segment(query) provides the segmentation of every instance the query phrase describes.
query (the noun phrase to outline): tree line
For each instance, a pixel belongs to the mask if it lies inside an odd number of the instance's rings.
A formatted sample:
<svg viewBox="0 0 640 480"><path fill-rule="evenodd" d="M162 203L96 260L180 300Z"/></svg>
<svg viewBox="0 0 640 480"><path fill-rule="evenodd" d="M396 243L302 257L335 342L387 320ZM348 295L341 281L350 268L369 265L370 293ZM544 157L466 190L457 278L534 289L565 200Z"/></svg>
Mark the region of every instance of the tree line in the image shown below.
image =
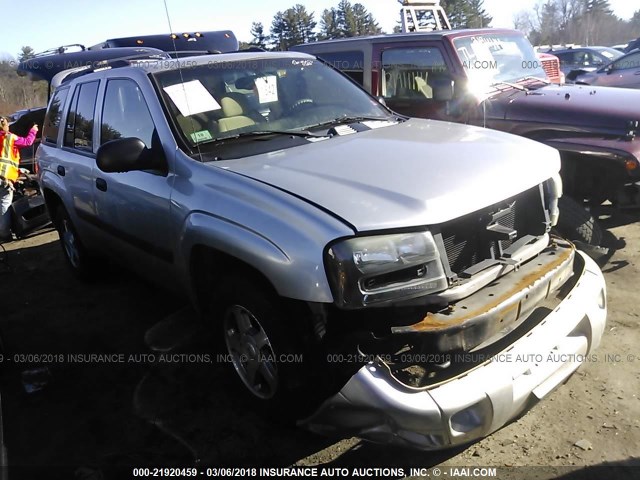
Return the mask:
<svg viewBox="0 0 640 480"><path fill-rule="evenodd" d="M246 45L269 50L286 50L293 45L321 40L351 37L383 33L378 23L372 14L360 3L352 3L348 0L340 0L337 6L322 11L316 21L315 12L309 12L302 4L297 4L283 11L276 12L268 30L262 22L253 22L251 29L252 40ZM487 14L483 7L484 0L442 0L441 3L448 15L453 28L473 28L490 26L492 17ZM401 31L400 13L394 32Z"/></svg>
<svg viewBox="0 0 640 480"><path fill-rule="evenodd" d="M640 8L629 21L621 19L614 14L608 0L540 0L531 11L521 11L513 17L514 27L526 33L533 45L577 43L587 45L611 45L625 42L640 36ZM267 29L261 22L253 22L251 30L252 39L250 43L241 42L243 47L251 46L269 50L286 50L294 45L313 41L384 33L373 15L361 3L352 3L348 0L340 0L335 7L324 9L316 18L316 12L310 12L301 3L276 13ZM45 82L34 82L16 74L16 62L10 59L0 59L0 114L9 114L18 109L42 106L46 103L47 91ZM492 17L483 9L484 0L441 0L441 4L446 11L453 28L477 28L491 26ZM34 53L30 47L23 47L18 57L19 61L32 57ZM400 14L394 32L401 31Z"/></svg>
<svg viewBox="0 0 640 480"><path fill-rule="evenodd" d="M602 45L606 46L625 43L640 36L640 9L636 10L632 18L628 20L623 20L614 14L608 0L547 0L539 2L531 11L521 11L514 16L514 27L526 33L532 44L537 45L549 45L570 43L585 45Z"/></svg>
<svg viewBox="0 0 640 480"><path fill-rule="evenodd" d="M268 50L279 50L283 51L294 45L319 40L349 37L372 34L383 33L381 29L371 13L360 3L353 4L348 0L341 0L336 7L323 10L317 22L315 18L315 12L309 12L302 4L297 4L283 11L278 11L274 16L268 32L262 22L253 22L251 29L252 40L248 45Z"/></svg>
<svg viewBox="0 0 640 480"><path fill-rule="evenodd" d="M43 81L32 81L28 78L17 75L17 62L10 58L0 59L0 115L9 115L14 112L21 109L39 107L45 106L47 101L47 84ZM32 47L22 47L22 50L18 56L18 62L33 57L34 53Z"/></svg>

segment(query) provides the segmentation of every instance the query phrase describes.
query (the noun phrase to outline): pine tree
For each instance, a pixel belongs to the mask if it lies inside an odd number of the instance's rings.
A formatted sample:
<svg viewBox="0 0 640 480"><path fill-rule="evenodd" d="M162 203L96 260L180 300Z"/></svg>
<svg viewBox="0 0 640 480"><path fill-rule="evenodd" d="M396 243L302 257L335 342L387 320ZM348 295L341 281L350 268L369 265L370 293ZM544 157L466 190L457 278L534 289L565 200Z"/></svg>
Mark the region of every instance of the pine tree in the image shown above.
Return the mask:
<svg viewBox="0 0 640 480"><path fill-rule="evenodd" d="M452 27L453 28L466 28L467 25L470 8L467 0L445 0L440 3L446 12Z"/></svg>
<svg viewBox="0 0 640 480"><path fill-rule="evenodd" d="M287 40L289 36L289 27L285 19L285 14L279 11L275 14L271 24L270 35L271 42L274 50L278 50L283 51L287 49Z"/></svg>
<svg viewBox="0 0 640 480"><path fill-rule="evenodd" d="M35 52L33 48L29 46L23 46L19 55L18 56L18 60L21 62L31 58L35 57Z"/></svg>
<svg viewBox="0 0 640 480"><path fill-rule="evenodd" d="M609 0L586 0L586 13L593 15L597 15L602 14L608 15L613 13L610 5Z"/></svg>
<svg viewBox="0 0 640 480"><path fill-rule="evenodd" d="M323 27L322 36L325 38L336 38L351 37L381 33L382 31L372 15L361 3L351 4L349 0L341 0L337 7L323 13ZM324 25L332 25L332 30L328 31Z"/></svg>
<svg viewBox="0 0 640 480"><path fill-rule="evenodd" d="M274 49L283 51L294 45L308 42L316 40L314 30L317 24L313 19L313 13L309 13L303 5L298 4L293 7L288 9L284 12L279 12L274 16L271 27L271 41Z"/></svg>
<svg viewBox="0 0 640 480"><path fill-rule="evenodd" d="M629 20L629 24L632 30L634 36L640 36L640 10L636 10L634 13L633 17Z"/></svg>
<svg viewBox="0 0 640 480"><path fill-rule="evenodd" d="M484 0L444 0L440 3L445 10L451 24L452 28L477 28L488 27L492 21L492 17L487 14L483 7Z"/></svg>
<svg viewBox="0 0 640 480"><path fill-rule="evenodd" d="M372 14L360 3L356 3L353 7L353 10L355 22L355 36L360 36L381 33L382 31Z"/></svg>
<svg viewBox="0 0 640 480"><path fill-rule="evenodd" d="M253 37L252 41L248 44L251 46L258 47L266 50L267 48L268 37L265 33L263 24L260 22L253 22L250 32Z"/></svg>
<svg viewBox="0 0 640 480"><path fill-rule="evenodd" d="M491 20L492 22L492 17L487 14L483 7L484 0L469 0L469 14L466 27L469 28L481 28L490 26Z"/></svg>
<svg viewBox="0 0 640 480"><path fill-rule="evenodd" d="M323 40L328 39L339 38L339 34L337 12L335 8L327 9L323 11L320 23L320 30L319 39Z"/></svg>

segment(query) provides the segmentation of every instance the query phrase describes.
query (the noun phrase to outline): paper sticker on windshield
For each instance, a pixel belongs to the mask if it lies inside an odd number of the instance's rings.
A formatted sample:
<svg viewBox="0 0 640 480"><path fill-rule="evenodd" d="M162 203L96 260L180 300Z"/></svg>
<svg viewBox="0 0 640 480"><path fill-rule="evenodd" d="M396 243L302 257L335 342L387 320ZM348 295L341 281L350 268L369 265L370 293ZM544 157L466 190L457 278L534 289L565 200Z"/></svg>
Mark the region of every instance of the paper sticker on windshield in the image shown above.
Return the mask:
<svg viewBox="0 0 640 480"><path fill-rule="evenodd" d="M203 131L198 131L190 134L192 140L195 144L196 143L213 139L211 133L207 130L201 130Z"/></svg>
<svg viewBox="0 0 640 480"><path fill-rule="evenodd" d="M263 103L274 102L278 101L277 82L277 77L274 75L272 75L255 78L255 84L258 94L259 103Z"/></svg>
<svg viewBox="0 0 640 480"><path fill-rule="evenodd" d="M222 109L219 104L202 84L199 80L195 80L184 83L181 83L165 87L164 90L169 96L183 116L193 115L204 112Z"/></svg>

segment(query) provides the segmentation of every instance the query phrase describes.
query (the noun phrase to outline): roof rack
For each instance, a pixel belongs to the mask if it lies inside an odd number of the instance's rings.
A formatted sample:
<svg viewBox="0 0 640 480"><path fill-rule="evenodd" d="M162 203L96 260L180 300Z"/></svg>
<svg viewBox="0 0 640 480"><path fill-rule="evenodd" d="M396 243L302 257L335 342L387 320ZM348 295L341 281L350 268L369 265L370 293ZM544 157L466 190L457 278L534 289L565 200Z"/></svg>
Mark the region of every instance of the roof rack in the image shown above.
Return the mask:
<svg viewBox="0 0 640 480"><path fill-rule="evenodd" d="M402 26L402 32L428 32L436 30L450 30L451 26L445 11L440 4L440 0L397 0L402 6L401 12Z"/></svg>
<svg viewBox="0 0 640 480"><path fill-rule="evenodd" d="M79 72L89 73L99 68L107 68L111 63L112 69L116 62L121 62L122 66L126 61L139 60L167 59L171 58L167 53L157 49L149 48L117 48L101 51L82 50L77 52L67 53L61 48L49 50L57 53L50 54L40 54L19 63L17 73L22 76L27 76L33 80L46 80L49 86L49 96L55 87L60 84L67 75ZM62 72L68 71L66 75L57 76ZM56 77L56 85L52 84Z"/></svg>
<svg viewBox="0 0 640 480"><path fill-rule="evenodd" d="M37 58L51 55L67 53L68 50L72 47L78 47L82 51L86 50L85 46L81 44L70 44L68 45L64 45L56 48L52 48L41 52L36 53L33 58Z"/></svg>
<svg viewBox="0 0 640 480"><path fill-rule="evenodd" d="M89 65L85 65L63 70L54 75L49 83L52 90L63 84L81 76L101 70L117 68L131 65L138 61L138 62L154 60L167 60L172 58L165 52L160 52L160 54L151 56L147 54L134 55L130 55L95 61Z"/></svg>
<svg viewBox="0 0 640 480"><path fill-rule="evenodd" d="M89 47L89 50L98 50L111 48L130 47L148 47L160 49L171 54L173 52L177 56L185 52L222 53L237 51L239 47L238 41L234 33L230 30L221 30L219 31L205 31L163 34L115 38L109 39L99 44Z"/></svg>

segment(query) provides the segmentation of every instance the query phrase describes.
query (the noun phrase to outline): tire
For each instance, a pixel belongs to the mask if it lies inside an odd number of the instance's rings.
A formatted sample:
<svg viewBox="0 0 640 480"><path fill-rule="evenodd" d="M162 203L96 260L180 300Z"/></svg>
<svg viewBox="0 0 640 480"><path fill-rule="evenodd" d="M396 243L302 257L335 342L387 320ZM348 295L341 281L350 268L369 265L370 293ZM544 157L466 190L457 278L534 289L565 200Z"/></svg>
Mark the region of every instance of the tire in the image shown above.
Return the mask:
<svg viewBox="0 0 640 480"><path fill-rule="evenodd" d="M236 377L250 400L261 407L271 410L294 404L299 387L303 363L295 360L282 362L284 356L302 353L303 339L295 334L295 330L288 327L289 321L287 310L279 297L260 281L239 275L235 275L225 279L215 306L214 320L217 328L221 330L225 349ZM281 417L283 410L278 410Z"/></svg>
<svg viewBox="0 0 640 480"><path fill-rule="evenodd" d="M54 217L54 224L59 236L61 247L68 267L76 277L84 281L92 281L95 277L95 265L94 260L90 255L81 241L73 224L65 208L61 206L57 208Z"/></svg>
<svg viewBox="0 0 640 480"><path fill-rule="evenodd" d="M582 242L588 245L598 246L602 243L603 234L601 226L591 213L571 197L564 196L559 199L558 207L560 213L558 223L556 228L559 234L569 240Z"/></svg>

